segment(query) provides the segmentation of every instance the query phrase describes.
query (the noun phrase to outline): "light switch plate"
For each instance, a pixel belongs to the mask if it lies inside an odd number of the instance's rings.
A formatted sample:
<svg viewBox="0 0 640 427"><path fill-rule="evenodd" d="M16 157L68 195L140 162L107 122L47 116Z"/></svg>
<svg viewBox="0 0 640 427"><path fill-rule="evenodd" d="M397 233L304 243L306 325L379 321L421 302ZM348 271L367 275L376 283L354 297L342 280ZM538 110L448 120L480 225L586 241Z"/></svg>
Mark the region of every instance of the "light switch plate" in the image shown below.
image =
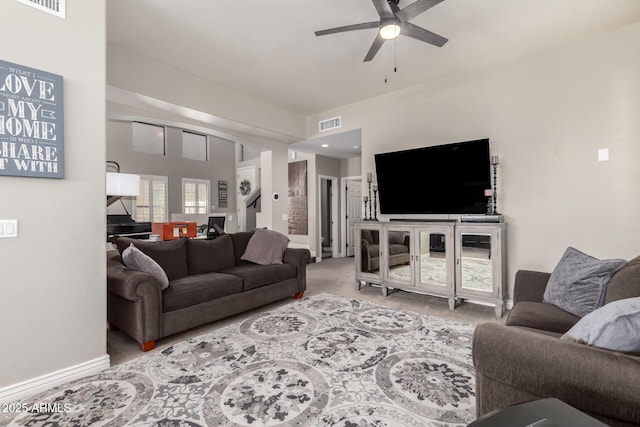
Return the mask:
<svg viewBox="0 0 640 427"><path fill-rule="evenodd" d="M0 238L18 238L18 220L0 220Z"/></svg>
<svg viewBox="0 0 640 427"><path fill-rule="evenodd" d="M606 148L602 148L604 149L598 149L597 152L598 157L598 161L608 161L609 159L609 150Z"/></svg>

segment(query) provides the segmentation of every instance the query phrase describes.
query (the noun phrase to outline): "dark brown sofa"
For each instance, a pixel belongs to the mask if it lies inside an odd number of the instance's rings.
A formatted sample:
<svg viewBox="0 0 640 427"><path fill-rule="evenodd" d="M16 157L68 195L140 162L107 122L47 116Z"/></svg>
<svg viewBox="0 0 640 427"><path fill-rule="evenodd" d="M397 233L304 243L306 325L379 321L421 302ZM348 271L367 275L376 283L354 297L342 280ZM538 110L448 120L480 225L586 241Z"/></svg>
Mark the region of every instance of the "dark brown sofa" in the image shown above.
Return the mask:
<svg viewBox="0 0 640 427"><path fill-rule="evenodd" d="M308 249L286 248L281 264L259 265L240 259L254 231L224 235L214 240L179 239L171 241L151 242L121 237L114 239L117 249L107 253L107 318L110 326L122 330L136 340L144 352L154 348L156 340L185 330L264 305L290 296L301 297L306 288L306 266L311 258ZM155 279L147 273L130 269L124 265L121 254L131 243L154 260L163 268L169 280L169 287L163 290Z"/></svg>
<svg viewBox="0 0 640 427"><path fill-rule="evenodd" d="M558 338L573 326L579 319L555 306L541 302L550 274L521 270L516 273L514 288L514 305L505 324L481 323L476 329L473 341L473 360L476 370L476 399L478 416L510 405L548 397L557 398L611 426L640 426L640 356L607 350ZM612 276L607 286L605 304L616 300L640 296L640 257L631 261Z"/></svg>

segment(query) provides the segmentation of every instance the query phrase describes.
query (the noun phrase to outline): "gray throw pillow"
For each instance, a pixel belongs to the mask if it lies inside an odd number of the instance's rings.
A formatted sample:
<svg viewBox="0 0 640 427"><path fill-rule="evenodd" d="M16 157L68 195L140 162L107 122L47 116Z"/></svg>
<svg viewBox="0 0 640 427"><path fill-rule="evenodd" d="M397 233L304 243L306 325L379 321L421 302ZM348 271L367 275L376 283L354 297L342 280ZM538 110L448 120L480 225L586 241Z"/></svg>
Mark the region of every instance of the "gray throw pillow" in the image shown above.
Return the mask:
<svg viewBox="0 0 640 427"><path fill-rule="evenodd" d="M169 281L167 275L157 262L156 262L137 248L132 244L122 252L122 258L125 266L131 269L144 272L152 276L159 284L162 290L166 289L169 285Z"/></svg>
<svg viewBox="0 0 640 427"><path fill-rule="evenodd" d="M575 316L582 317L603 305L606 286L612 275L627 262L621 259L599 260L581 252L569 246L553 271L546 287L543 298L543 302L553 304Z"/></svg>
<svg viewBox="0 0 640 427"><path fill-rule="evenodd" d="M242 260L249 261L254 263L263 265L274 264L282 264L283 255L288 245L289 239L284 235L276 231L264 229L256 229L248 243L244 253L241 257Z"/></svg>
<svg viewBox="0 0 640 427"><path fill-rule="evenodd" d="M613 301L586 315L581 319L567 332L560 339L567 340L616 351L640 353L640 297L635 297Z"/></svg>

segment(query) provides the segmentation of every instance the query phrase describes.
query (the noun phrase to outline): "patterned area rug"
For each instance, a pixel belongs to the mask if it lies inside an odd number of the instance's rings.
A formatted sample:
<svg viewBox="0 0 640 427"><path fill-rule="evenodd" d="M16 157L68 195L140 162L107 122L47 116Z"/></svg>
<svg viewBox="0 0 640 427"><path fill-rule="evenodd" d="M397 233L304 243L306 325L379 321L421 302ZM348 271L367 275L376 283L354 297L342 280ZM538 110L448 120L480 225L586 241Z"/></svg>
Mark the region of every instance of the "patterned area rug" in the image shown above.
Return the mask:
<svg viewBox="0 0 640 427"><path fill-rule="evenodd" d="M139 358L101 373L42 393L20 404L55 404L64 410L53 412L0 414L0 425L33 426L149 426L374 426L464 426L475 418L475 383L470 353L473 326L326 294L301 300Z"/></svg>

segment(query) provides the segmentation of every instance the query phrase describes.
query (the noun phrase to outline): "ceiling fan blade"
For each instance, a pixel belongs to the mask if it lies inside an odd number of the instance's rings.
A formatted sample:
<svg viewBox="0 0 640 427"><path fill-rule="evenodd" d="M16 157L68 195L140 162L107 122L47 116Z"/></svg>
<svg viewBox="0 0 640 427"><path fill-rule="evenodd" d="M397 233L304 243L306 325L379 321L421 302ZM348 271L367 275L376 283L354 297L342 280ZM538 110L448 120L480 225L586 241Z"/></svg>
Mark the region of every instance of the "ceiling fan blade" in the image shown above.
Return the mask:
<svg viewBox="0 0 640 427"><path fill-rule="evenodd" d="M394 14L387 0L372 0L373 3L378 13L381 18L390 18L394 17Z"/></svg>
<svg viewBox="0 0 640 427"><path fill-rule="evenodd" d="M380 24L377 20L376 22L370 22L339 27L325 30L317 31L315 33L316 36L320 36L325 35L350 31L357 30L374 28L378 28Z"/></svg>
<svg viewBox="0 0 640 427"><path fill-rule="evenodd" d="M434 6L440 3L445 0L418 0L396 13L396 15L402 22L407 21L413 18L429 9Z"/></svg>
<svg viewBox="0 0 640 427"><path fill-rule="evenodd" d="M368 62L372 60L375 56L385 41L385 39L378 33L371 46L366 56L365 57L363 62Z"/></svg>
<svg viewBox="0 0 640 427"><path fill-rule="evenodd" d="M401 34L405 35L430 44L440 47L444 45L448 40L448 39L441 36L425 29L415 25L408 22L403 22L401 26Z"/></svg>

